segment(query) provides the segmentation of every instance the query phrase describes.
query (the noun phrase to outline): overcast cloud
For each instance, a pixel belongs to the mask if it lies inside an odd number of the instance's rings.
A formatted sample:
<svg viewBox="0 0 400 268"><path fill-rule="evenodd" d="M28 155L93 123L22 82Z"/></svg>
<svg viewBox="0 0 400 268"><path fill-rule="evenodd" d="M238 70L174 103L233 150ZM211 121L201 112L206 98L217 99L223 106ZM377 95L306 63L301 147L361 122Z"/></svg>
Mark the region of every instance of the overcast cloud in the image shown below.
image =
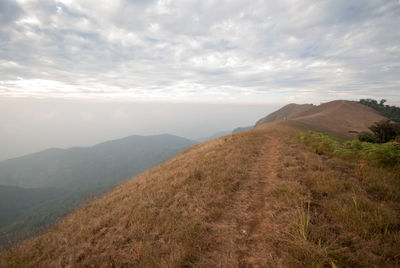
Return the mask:
<svg viewBox="0 0 400 268"><path fill-rule="evenodd" d="M45 0L0 0L0 97L44 97L113 98L146 101L255 102L273 103L278 102L320 102L334 99L387 98L389 103L400 104L400 0L371 0L293 1L289 0L271 1L242 1L118 0L109 1L89 0L82 1L66 0L55 1Z"/></svg>

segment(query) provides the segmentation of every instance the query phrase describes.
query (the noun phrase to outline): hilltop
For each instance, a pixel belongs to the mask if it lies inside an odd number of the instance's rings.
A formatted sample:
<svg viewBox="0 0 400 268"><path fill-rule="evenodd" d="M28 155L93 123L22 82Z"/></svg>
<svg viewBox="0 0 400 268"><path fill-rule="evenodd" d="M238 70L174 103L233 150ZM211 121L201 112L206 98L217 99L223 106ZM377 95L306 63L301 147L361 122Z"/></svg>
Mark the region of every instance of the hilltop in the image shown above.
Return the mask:
<svg viewBox="0 0 400 268"><path fill-rule="evenodd" d="M321 104L317 106L306 104L301 105L295 104L290 104L260 120L255 124L258 126L267 122L282 120L287 120L298 123L306 127L329 133L342 138L353 138L360 132L365 131L369 131L368 127L379 121L387 119L376 111L374 109L353 101L337 100Z"/></svg>
<svg viewBox="0 0 400 268"><path fill-rule="evenodd" d="M117 266L165 267L260 266L280 267L353 266L395 266L400 264L400 219L398 211L400 196L399 173L389 167L377 166L372 162L365 162L361 167L357 159L340 157L328 151L324 152L313 133L289 120L260 125L252 130L222 137L192 147L161 165L138 176L133 180L122 184L106 195L84 206L42 235L27 241L0 255L0 266Z"/></svg>
<svg viewBox="0 0 400 268"><path fill-rule="evenodd" d="M353 101L338 100L322 104L306 111L296 116L293 120L304 124L315 129L326 132L336 134L343 137L350 138L355 137L358 132L365 131L369 131L368 127L379 121L387 119L371 108Z"/></svg>

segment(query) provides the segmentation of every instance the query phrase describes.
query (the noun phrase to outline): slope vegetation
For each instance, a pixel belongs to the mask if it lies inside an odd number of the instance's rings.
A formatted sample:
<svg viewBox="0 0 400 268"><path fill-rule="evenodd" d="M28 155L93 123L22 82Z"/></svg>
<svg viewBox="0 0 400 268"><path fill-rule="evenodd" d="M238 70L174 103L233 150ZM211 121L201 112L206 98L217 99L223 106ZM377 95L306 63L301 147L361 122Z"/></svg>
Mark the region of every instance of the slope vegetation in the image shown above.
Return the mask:
<svg viewBox="0 0 400 268"><path fill-rule="evenodd" d="M385 105L386 100L383 99L379 102L373 99L360 99L359 103L370 107L377 111L377 112L383 116L387 117L387 118L396 122L400 122L400 107L393 106L389 105Z"/></svg>
<svg viewBox="0 0 400 268"><path fill-rule="evenodd" d="M361 169L359 162L316 151L306 143L301 143L308 132L293 126L288 121L263 125L247 132L226 136L192 147L158 167L143 173L135 179L120 185L108 194L84 206L47 232L18 246L0 254L0 266L19 267L23 266L44 267L64 266L81 267L121 267L125 266L152 267L186 267L191 266L208 267L267 266L271 267L376 266L395 266L400 264L400 219L398 210L400 203L399 173L364 161Z"/></svg>

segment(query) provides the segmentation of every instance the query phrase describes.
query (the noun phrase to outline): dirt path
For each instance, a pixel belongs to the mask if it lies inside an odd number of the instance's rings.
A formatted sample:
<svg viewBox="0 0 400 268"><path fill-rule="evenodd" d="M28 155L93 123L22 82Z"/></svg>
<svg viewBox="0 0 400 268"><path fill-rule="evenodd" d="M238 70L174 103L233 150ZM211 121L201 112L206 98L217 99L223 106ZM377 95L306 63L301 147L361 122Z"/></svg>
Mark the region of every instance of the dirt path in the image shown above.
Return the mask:
<svg viewBox="0 0 400 268"><path fill-rule="evenodd" d="M274 251L273 245L275 237L279 229L278 225L275 221L276 215L284 205L279 203L276 197L276 189L283 181L278 178L277 171L282 164L281 161L282 144L275 138L270 136L268 141L260 150L260 155L256 160L251 170L249 179L246 181L245 190L241 195L239 200L240 207L245 208L243 217L238 220L237 229L239 236L236 241L237 245L237 256L239 266L267 266L276 267L280 265L281 261Z"/></svg>
<svg viewBox="0 0 400 268"><path fill-rule="evenodd" d="M218 254L221 258L218 262L220 266L251 267L280 267L285 266L282 258L274 249L274 244L277 240L277 236L282 230L283 226L278 223L285 211L285 204L277 198L276 188L283 183L281 178L278 175L278 171L282 165L282 151L284 145L276 138L269 136L267 142L260 147L259 154L252 166L250 170L248 179L244 182L235 196L231 210L225 216L220 225L220 230L224 240L219 248L222 252Z"/></svg>

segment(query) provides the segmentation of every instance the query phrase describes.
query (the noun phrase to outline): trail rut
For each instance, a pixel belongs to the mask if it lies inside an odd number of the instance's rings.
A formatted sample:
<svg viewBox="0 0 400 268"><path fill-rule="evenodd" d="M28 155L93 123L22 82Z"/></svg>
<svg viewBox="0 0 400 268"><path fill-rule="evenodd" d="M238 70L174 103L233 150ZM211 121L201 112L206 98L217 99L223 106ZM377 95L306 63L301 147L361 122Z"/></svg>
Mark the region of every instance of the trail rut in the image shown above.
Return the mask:
<svg viewBox="0 0 400 268"><path fill-rule="evenodd" d="M232 207L220 224L220 231L225 240L219 248L220 257L219 266L254 267L279 267L286 266L280 253L274 250L274 244L277 240L277 235L287 228L287 222L281 224L280 221L284 218L287 205L277 198L277 187L283 184L283 179L279 178L278 171L282 165L283 150L285 145L276 138L272 136L268 136L268 140L260 147L258 154L254 162L249 171L249 175L235 195Z"/></svg>

